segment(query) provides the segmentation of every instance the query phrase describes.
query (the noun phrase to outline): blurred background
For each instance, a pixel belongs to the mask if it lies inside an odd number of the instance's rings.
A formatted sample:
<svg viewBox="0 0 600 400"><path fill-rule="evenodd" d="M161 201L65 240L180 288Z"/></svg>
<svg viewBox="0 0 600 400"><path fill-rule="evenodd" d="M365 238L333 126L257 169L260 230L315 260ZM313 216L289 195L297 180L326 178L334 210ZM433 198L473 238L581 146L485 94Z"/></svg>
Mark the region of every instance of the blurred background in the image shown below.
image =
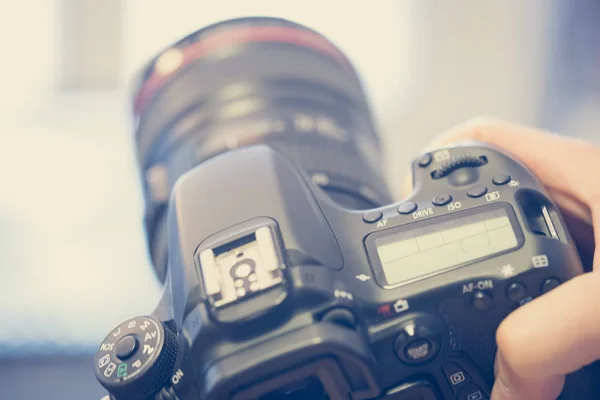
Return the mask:
<svg viewBox="0 0 600 400"><path fill-rule="evenodd" d="M490 115L598 141L600 122L600 3L593 0L549 1L545 0L488 2L465 0L451 2L382 0L376 2L322 1L283 2L274 0L235 1L81 0L0 0L0 214L0 385L3 399L98 399L104 394L92 375L92 355L107 331L126 317L152 312L161 290L150 266L142 229L142 197L134 157L128 91L132 74L150 57L171 42L199 28L222 19L252 15L280 16L307 25L327 36L353 59L369 94L384 143L387 178L397 194L407 166L434 135L474 115Z"/></svg>

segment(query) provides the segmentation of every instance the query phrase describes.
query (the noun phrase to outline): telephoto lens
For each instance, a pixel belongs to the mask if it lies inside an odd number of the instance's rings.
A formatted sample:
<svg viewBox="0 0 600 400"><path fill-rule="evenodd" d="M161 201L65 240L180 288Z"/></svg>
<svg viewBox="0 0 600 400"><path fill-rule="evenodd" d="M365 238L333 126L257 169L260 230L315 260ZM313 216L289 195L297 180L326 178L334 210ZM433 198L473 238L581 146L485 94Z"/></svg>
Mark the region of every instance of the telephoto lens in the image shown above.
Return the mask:
<svg viewBox="0 0 600 400"><path fill-rule="evenodd" d="M141 73L134 92L133 103L136 126L136 146L144 188L146 231L153 263L160 279L165 280L167 264L167 242L166 211L171 189L178 178L192 168L218 154L254 144L266 144L280 152L316 182L337 204L350 209L367 209L387 204L390 199L380 168L380 148L366 97L354 68L343 53L323 36L303 26L281 19L257 17L225 21L197 31L160 52ZM237 183L223 181L223 191Z"/></svg>

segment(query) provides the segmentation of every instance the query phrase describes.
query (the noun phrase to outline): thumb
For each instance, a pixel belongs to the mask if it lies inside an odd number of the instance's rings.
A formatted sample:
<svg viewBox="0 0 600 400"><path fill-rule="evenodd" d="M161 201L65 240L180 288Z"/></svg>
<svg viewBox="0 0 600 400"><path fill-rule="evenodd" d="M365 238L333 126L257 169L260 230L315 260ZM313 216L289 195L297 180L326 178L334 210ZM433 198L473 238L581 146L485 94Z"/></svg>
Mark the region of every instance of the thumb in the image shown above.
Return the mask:
<svg viewBox="0 0 600 400"><path fill-rule="evenodd" d="M565 379L564 375L557 375L544 378L540 378L525 380L512 370L510 365L500 351L498 351L496 362L496 371L497 375L491 395L492 400L513 400L556 399L560 394L564 385Z"/></svg>
<svg viewBox="0 0 600 400"><path fill-rule="evenodd" d="M564 384L564 376L600 359L600 320L594 317L600 314L600 273L592 272L575 278L515 311L504 320L497 331L498 352L497 361L497 377L492 393L492 400L549 400L558 398Z"/></svg>

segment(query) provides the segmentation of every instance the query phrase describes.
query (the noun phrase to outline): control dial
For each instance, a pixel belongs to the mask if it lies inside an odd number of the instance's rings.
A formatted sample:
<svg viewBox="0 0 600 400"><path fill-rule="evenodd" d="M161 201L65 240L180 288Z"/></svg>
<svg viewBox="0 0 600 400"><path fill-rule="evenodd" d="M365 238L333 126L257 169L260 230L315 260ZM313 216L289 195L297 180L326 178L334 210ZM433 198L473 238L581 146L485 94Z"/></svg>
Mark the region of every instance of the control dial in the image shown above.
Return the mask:
<svg viewBox="0 0 600 400"><path fill-rule="evenodd" d="M458 155L453 157L440 166L441 167L432 172L432 179L440 179L445 177L449 175L456 170L463 168L470 168L479 167L488 163L486 157L478 157L470 155Z"/></svg>
<svg viewBox="0 0 600 400"><path fill-rule="evenodd" d="M177 342L175 333L161 322L150 316L139 316L124 322L118 326L105 338L96 355L94 362L94 368L97 379L117 400L124 399L140 399L148 397L168 384L177 355Z"/></svg>

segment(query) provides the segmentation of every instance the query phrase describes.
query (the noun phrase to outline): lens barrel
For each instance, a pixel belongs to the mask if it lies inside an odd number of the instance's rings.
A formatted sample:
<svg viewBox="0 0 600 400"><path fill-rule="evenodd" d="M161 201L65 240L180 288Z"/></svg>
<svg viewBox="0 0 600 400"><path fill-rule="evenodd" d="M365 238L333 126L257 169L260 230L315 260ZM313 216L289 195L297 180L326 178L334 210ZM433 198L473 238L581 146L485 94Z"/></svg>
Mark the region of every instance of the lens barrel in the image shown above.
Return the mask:
<svg viewBox="0 0 600 400"><path fill-rule="evenodd" d="M142 73L134 93L133 104L136 123L136 143L139 165L142 172L146 209L146 229L153 262L160 278L164 279L167 261L166 207L172 186L180 176L195 166L220 153L255 144L266 144L278 150L304 171L341 206L353 209L366 209L385 204L390 200L380 168L379 146L368 103L354 68L341 51L321 35L300 25L281 19L257 17L225 21L197 31L164 50L148 64Z"/></svg>

